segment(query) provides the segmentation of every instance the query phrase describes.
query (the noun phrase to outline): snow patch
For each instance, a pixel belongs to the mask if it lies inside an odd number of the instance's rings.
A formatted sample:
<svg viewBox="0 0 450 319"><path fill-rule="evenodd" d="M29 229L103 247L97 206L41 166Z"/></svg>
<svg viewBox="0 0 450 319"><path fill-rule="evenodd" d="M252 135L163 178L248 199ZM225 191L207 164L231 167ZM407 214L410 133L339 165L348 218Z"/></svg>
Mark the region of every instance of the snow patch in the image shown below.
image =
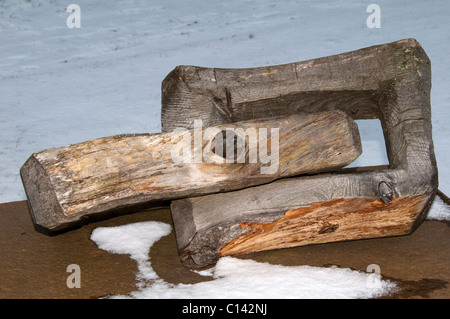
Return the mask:
<svg viewBox="0 0 450 319"><path fill-rule="evenodd" d="M1 0L0 5L0 71L2 104L0 110L0 203L26 199L18 171L31 154L37 151L117 134L147 132L160 133L161 81L177 65L198 65L208 67L253 67L296 62L345 52L405 38L416 38L425 49L432 62L432 83L431 97L434 147L439 170L440 188L444 193L450 193L449 162L450 133L448 122L450 95L448 85L450 41L442 41L448 38L448 10L450 2L443 0L435 0L432 5L425 1L378 1L382 14L381 29L369 29L366 24L368 1L316 1L312 0L275 2L269 1L216 1L187 3L183 0L165 2L120 0L76 1L81 9L81 29L68 29L66 23L69 14L66 9L70 2L59 0L46 1L40 0ZM368 129L364 154L351 166L368 166L385 162L384 142L377 132Z"/></svg>
<svg viewBox="0 0 450 319"><path fill-rule="evenodd" d="M446 220L450 220L450 206L445 203L439 196L436 196L431 206L427 216L427 219L432 220L442 220L440 221Z"/></svg>
<svg viewBox="0 0 450 319"><path fill-rule="evenodd" d="M205 271L195 272L214 279L194 284L171 284L161 279L152 268L149 255L151 246L162 237L171 233L171 226L162 222L150 221L114 227L104 227L96 228L90 237L100 248L112 253L121 254L127 254L138 263L137 279L139 279L138 290L125 295L117 295L110 298L126 298L145 299L149 298L186 299L198 299L202 298L215 299L223 298L244 299L289 299L293 298L310 299L340 299L373 298L389 294L397 289L396 284L386 280L382 280L380 275L336 267L286 266L240 259L233 257L226 257L220 258L214 267Z"/></svg>

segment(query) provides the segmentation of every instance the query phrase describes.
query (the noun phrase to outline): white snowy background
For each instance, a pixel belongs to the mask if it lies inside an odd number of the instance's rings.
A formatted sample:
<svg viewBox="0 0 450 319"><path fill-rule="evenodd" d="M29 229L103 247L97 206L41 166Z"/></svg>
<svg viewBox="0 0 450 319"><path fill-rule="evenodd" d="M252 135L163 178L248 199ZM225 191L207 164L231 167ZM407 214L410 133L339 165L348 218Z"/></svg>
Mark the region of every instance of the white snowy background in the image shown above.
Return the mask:
<svg viewBox="0 0 450 319"><path fill-rule="evenodd" d="M20 179L19 168L33 152L101 137L125 133L160 132L161 81L177 65L196 65L208 67L254 67L287 63L336 54L405 38L416 38L426 51L432 62L432 89L431 93L433 136L439 172L440 190L450 195L450 169L448 165L450 133L448 127L450 108L449 74L450 38L449 26L450 2L445 0L395 1L343 1L274 1L238 0L223 1L177 0L155 1L125 0L121 1L43 0L0 0L0 203L26 199ZM380 125L375 121L358 121L363 141L363 154L352 166L387 164ZM69 15L65 8L73 2L81 7L81 28L69 29L65 23ZM381 28L368 29L366 8L373 2L381 7ZM437 201L429 218L448 218L448 207ZM219 261L219 265L235 262L233 258ZM266 271L277 273L274 268ZM372 296L368 293L359 296Z"/></svg>

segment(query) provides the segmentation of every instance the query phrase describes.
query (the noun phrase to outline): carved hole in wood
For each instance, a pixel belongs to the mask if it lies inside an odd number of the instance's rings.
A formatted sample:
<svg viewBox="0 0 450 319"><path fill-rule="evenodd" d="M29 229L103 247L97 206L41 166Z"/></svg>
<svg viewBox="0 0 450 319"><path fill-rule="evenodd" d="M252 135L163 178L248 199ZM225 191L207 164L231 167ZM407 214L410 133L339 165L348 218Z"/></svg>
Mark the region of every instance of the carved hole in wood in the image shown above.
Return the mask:
<svg viewBox="0 0 450 319"><path fill-rule="evenodd" d="M245 154L246 142L237 133L232 130L227 130L225 129L216 134L216 135L211 142L211 151L215 154L227 160L227 162L240 163L245 162Z"/></svg>

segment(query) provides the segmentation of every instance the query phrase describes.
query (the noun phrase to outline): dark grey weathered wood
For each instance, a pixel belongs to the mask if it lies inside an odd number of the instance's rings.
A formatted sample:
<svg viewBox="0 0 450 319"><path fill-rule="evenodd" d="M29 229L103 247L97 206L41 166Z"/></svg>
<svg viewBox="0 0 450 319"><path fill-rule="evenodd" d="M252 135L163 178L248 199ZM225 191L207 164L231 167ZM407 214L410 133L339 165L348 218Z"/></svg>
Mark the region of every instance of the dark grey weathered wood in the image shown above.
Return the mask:
<svg viewBox="0 0 450 319"><path fill-rule="evenodd" d="M207 126L262 117L303 112L314 113L326 110L343 110L355 119L379 118L383 128L390 167L367 171L349 170L339 173L323 174L280 180L269 184L232 192L173 201L171 206L181 260L189 267L202 267L215 261L220 255L235 254L261 250L333 241L409 234L420 224L437 189L438 177L432 138L430 97L431 79L430 59L415 39L405 39L396 42L375 46L337 55L289 64L249 69L214 69L191 66L180 66L174 69L162 83L162 128L167 131L177 127L191 127L193 118L201 118ZM181 109L186 116L177 117Z"/></svg>

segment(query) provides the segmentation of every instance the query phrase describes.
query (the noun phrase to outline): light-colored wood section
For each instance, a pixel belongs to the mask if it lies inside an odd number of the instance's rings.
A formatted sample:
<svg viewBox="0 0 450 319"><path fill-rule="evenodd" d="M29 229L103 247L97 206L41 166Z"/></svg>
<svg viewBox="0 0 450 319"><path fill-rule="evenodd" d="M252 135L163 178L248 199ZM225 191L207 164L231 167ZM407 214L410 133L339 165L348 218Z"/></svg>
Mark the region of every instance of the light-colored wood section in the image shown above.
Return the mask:
<svg viewBox="0 0 450 319"><path fill-rule="evenodd" d="M393 198L388 205L379 200L360 198L348 199L344 198L336 199L326 202L314 203L308 206L287 211L283 217L270 223L260 223L244 222L239 224L240 229L246 230L246 232L220 248L219 252L220 256L240 254L273 249L340 241L403 235L410 233L414 224L418 220L428 200L428 196L421 195L402 198Z"/></svg>
<svg viewBox="0 0 450 319"><path fill-rule="evenodd" d="M185 130L155 134L122 135L102 138L64 147L42 151L32 155L22 168L21 173L33 217L36 223L51 230L63 228L87 215L101 213L116 208L159 200L166 200L233 190L266 183L284 177L333 170L347 165L355 160L362 152L357 126L349 116L340 110L313 114L302 114L228 124L197 130ZM232 151L240 154L229 155L229 149L222 147L231 145L226 140L228 132L234 132L243 144L240 148L237 141L231 140Z"/></svg>

